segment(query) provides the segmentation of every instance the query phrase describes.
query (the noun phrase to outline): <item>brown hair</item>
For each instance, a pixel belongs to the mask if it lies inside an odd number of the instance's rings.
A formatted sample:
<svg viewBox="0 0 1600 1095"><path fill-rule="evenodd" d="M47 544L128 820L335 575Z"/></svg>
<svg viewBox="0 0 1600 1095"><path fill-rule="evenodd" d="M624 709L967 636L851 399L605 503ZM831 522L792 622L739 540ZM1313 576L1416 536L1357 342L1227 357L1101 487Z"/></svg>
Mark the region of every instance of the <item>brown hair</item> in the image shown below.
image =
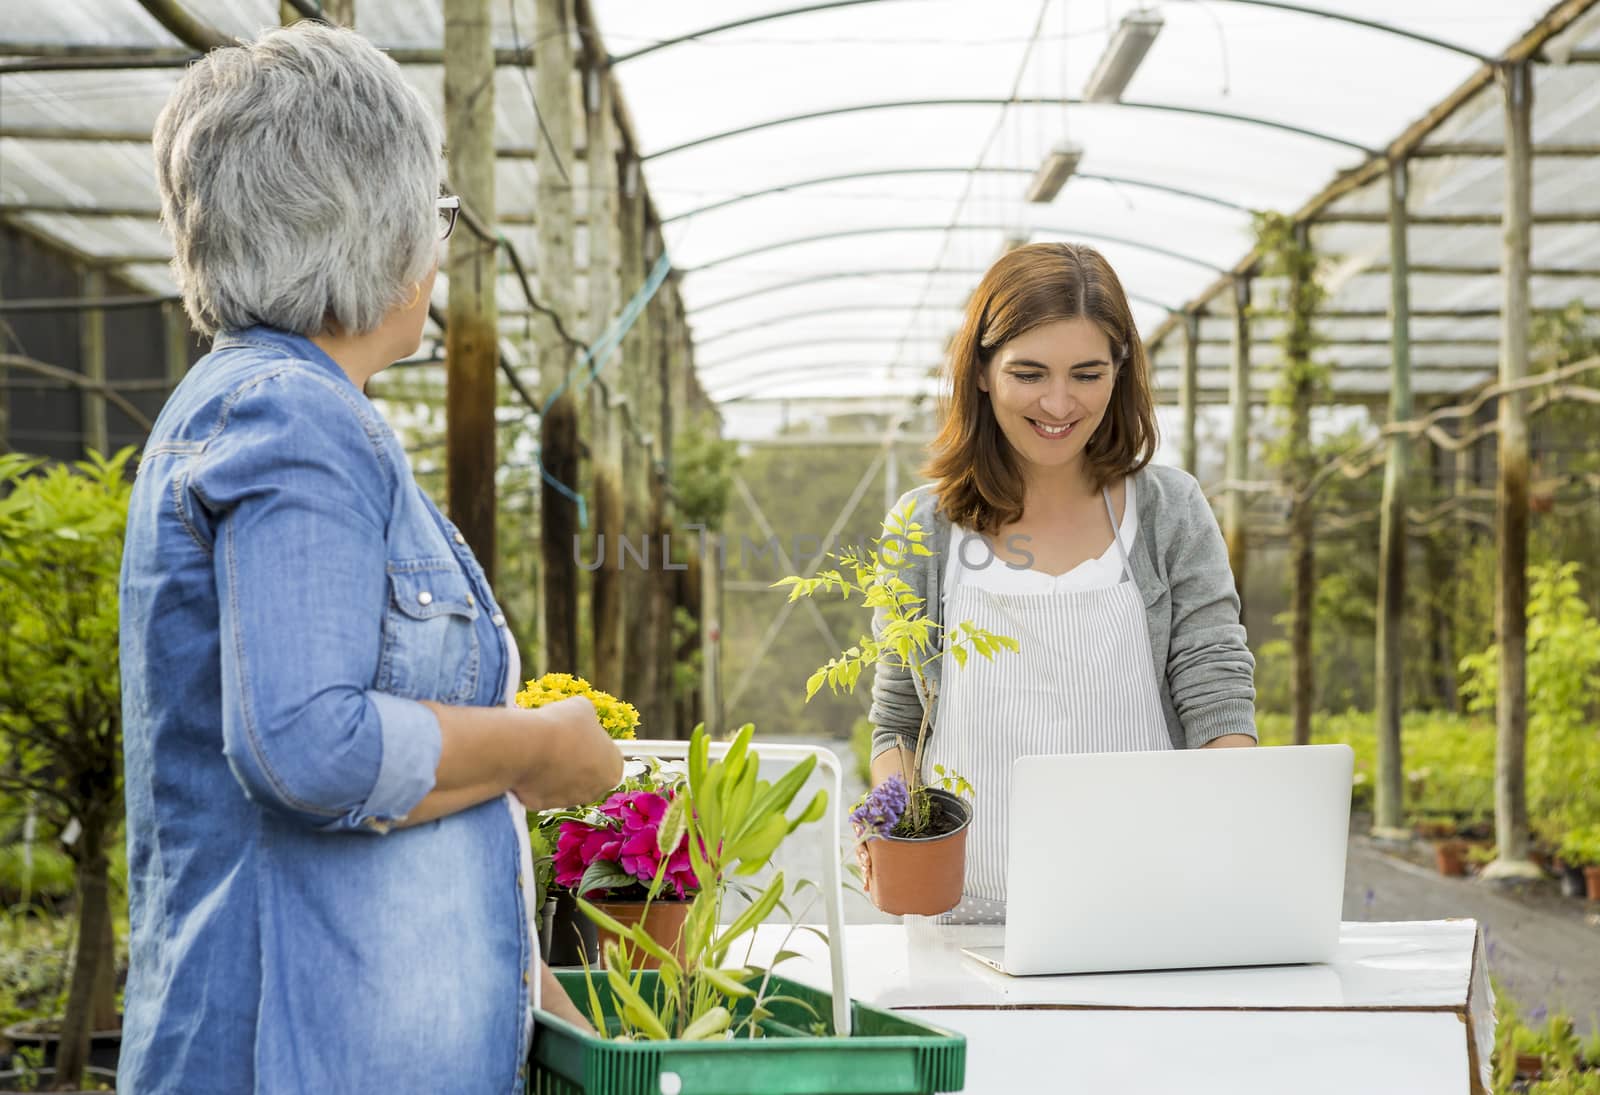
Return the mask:
<svg viewBox="0 0 1600 1095"><path fill-rule="evenodd" d="M922 472L934 481L939 510L952 522L988 534L1021 517L1025 485L1014 453L1000 429L986 393L978 388L979 377L1002 345L1045 323L1076 318L1090 319L1107 335L1116 364L1113 395L1104 419L1083 450L1088 472L1097 489L1144 468L1155 452L1157 433L1148 357L1136 330L1127 298L1116 273L1098 252L1087 246L1064 243L1034 243L1009 251L989 269L968 302L961 327L950 345L947 374L950 384L941 401L939 432L929 447L930 457Z"/></svg>

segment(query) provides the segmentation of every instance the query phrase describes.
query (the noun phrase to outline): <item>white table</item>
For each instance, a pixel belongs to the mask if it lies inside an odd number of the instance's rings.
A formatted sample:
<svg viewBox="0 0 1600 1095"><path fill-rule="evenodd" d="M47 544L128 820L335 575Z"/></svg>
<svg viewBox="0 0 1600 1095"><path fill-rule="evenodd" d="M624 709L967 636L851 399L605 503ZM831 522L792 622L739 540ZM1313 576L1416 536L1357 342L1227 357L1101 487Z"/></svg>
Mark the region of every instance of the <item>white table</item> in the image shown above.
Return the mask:
<svg viewBox="0 0 1600 1095"><path fill-rule="evenodd" d="M1118 1092L1127 1095L1194 1093L1333 1095L1480 1095L1488 1091L1493 1030L1492 1002L1475 920L1343 924L1338 959L1325 965L1015 978L998 973L959 953L963 946L999 945L1002 927L942 926L918 917L903 924L847 926L845 947L850 996L864 1003L901 1011L968 1037L966 1093ZM757 930L755 962L783 947L803 954L778 968L794 980L828 988L827 948L814 935L768 924Z"/></svg>

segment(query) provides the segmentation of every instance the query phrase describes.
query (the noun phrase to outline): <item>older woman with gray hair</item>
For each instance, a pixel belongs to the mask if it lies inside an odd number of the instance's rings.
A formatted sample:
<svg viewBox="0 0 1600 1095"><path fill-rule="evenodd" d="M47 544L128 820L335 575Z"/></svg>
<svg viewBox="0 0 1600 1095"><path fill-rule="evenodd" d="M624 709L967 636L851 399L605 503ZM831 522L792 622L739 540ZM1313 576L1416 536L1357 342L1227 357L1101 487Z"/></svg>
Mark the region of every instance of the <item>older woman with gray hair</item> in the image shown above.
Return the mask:
<svg viewBox="0 0 1600 1095"><path fill-rule="evenodd" d="M528 712L505 704L519 677L518 659L490 587L464 539L414 483L401 445L364 395L366 381L419 346L441 241L439 131L393 62L354 33L304 23L207 56L187 71L156 124L155 145L164 220L176 249L174 267L192 323L215 343L168 400L148 441L131 501L121 591L131 941L120 1088L145 1094L206 1092L521 1092L531 1029L529 998L535 960L524 810L591 800L619 782L621 759L583 698Z"/></svg>

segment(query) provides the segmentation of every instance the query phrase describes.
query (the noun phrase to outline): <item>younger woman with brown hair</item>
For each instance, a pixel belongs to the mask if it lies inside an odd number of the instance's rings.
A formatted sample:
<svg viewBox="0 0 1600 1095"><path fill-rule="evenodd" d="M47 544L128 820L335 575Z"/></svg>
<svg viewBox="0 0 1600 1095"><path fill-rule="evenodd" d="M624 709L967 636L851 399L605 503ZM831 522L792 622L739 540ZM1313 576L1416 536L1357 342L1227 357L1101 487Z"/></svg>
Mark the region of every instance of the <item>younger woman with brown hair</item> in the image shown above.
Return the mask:
<svg viewBox="0 0 1600 1095"><path fill-rule="evenodd" d="M880 663L873 687L873 775L875 784L909 765L925 707L931 708L923 767L959 771L975 788L963 903L949 916L961 922L1004 918L1009 776L1014 760L1026 755L1255 745L1253 667L1224 543L1212 511L1195 480L1180 469L1150 464L1157 440L1149 363L1118 276L1099 253L1082 245L1042 243L1016 248L995 263L974 293L951 349L942 421L925 471L932 482L903 497L933 554L912 559L901 575L924 601L923 611L941 626L964 622L1019 640L1020 650L943 673L939 661L929 667L929 695L904 667Z"/></svg>

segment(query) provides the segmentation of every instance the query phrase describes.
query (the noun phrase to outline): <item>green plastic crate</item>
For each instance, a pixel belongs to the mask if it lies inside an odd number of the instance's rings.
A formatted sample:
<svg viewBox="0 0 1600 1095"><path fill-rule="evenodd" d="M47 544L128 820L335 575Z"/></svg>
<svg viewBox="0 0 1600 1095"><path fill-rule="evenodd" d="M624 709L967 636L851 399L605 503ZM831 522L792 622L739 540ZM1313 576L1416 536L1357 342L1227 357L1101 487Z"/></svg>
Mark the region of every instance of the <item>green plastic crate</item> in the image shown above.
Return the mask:
<svg viewBox="0 0 1600 1095"><path fill-rule="evenodd" d="M775 1095L922 1095L959 1091L964 1087L966 1045L964 1036L852 1001L852 1037L802 1035L816 1020L801 1007L780 1001L769 1005L775 1016L764 1023L764 1037L714 1042L611 1042L588 1035L554 1016L539 1012L529 1061L530 1095ZM831 997L826 993L773 974L768 993L802 999L825 1019L831 1015ZM582 972L555 972L559 983L585 1014L587 996ZM646 972L642 989L647 996L655 990L657 974ZM609 993L597 984L609 1018Z"/></svg>

